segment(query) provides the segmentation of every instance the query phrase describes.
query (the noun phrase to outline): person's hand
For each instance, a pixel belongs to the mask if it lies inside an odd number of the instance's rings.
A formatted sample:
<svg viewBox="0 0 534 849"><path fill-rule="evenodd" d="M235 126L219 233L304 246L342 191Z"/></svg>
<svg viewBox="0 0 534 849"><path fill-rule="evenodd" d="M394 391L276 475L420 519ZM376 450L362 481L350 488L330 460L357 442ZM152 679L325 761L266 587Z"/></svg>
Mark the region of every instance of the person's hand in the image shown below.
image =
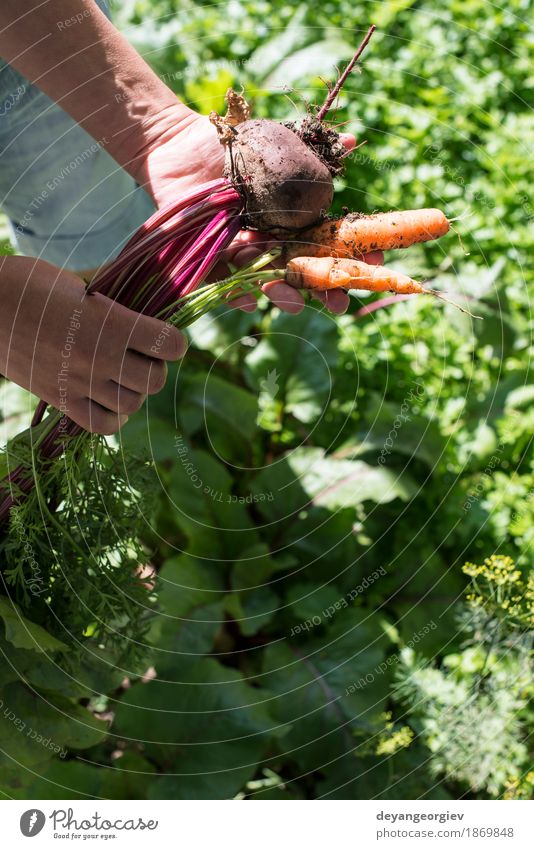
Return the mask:
<svg viewBox="0 0 534 849"><path fill-rule="evenodd" d="M150 149L146 152L138 179L145 184L159 207L167 203L201 183L221 177L224 164L224 151L214 127L207 117L191 111L185 119L182 115L173 125L166 114L164 128L156 141L152 140ZM253 231L242 231L227 250L224 259L239 267L250 262L261 253L277 243L267 235ZM304 307L304 299L301 293L280 280L264 285L262 290L276 306L289 313L300 313ZM349 303L348 295L340 290L323 293L314 293L314 297L324 303L331 312L338 314L345 312ZM256 307L256 300L253 295L246 295L241 299L233 301L232 306L247 311L253 311ZM362 258L368 263L380 264L384 261L381 252L374 252ZM355 147L355 137L350 134L341 134L342 141L349 152Z"/></svg>
<svg viewBox="0 0 534 849"><path fill-rule="evenodd" d="M138 314L100 294L86 295L84 285L77 275L63 271L43 261L20 257L4 257L0 267L0 289L3 307L0 316L0 370L2 374L63 412L86 430L103 434L114 433L140 408L147 394L154 394L162 389L166 378L166 361L177 360L184 354L186 347L185 337L176 329L154 318Z"/></svg>
<svg viewBox="0 0 534 849"><path fill-rule="evenodd" d="M174 201L201 184L222 177L225 154L215 128L207 116L192 111L184 118L181 114L173 124L166 113L160 136L152 137L149 148L144 155L141 162L138 180L144 184L158 207Z"/></svg>

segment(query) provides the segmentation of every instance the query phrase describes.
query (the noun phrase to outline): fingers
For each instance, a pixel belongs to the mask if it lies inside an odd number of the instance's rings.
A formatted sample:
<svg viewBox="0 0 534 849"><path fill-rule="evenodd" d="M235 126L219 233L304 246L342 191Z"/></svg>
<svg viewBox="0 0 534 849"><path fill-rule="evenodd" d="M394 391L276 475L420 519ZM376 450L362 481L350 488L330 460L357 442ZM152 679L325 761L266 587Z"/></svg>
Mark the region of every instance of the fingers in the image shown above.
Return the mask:
<svg viewBox="0 0 534 849"><path fill-rule="evenodd" d="M88 431L104 435L110 435L117 432L127 422L128 417L140 409L147 395L159 392L165 383L167 368L165 362L153 360L128 352L126 356L128 376L126 380L133 388L125 386L125 378L121 376L120 383L113 380L104 381L90 386L91 397L76 399L69 409L69 416Z"/></svg>
<svg viewBox="0 0 534 849"><path fill-rule="evenodd" d="M268 234L249 230L240 232L223 254L223 260L229 262L238 267L245 265L253 260L260 255L276 246L279 243Z"/></svg>
<svg viewBox="0 0 534 849"><path fill-rule="evenodd" d="M105 410L128 416L136 412L141 408L146 396L140 393L127 388L113 381L106 381L90 388L91 400L102 406Z"/></svg>
<svg viewBox="0 0 534 849"><path fill-rule="evenodd" d="M242 297L232 300L229 305L236 308L249 313L255 311L257 307L257 301L253 294L244 294Z"/></svg>
<svg viewBox="0 0 534 849"><path fill-rule="evenodd" d="M278 244L275 240L270 239L264 234L253 231L242 231L225 253L225 258L237 266L245 265L250 262L261 253L274 247ZM281 281L274 281L263 286L262 290L276 306L287 313L296 314L300 313L304 306L304 301L299 292ZM350 301L348 294L342 290L329 290L331 291L314 293L313 297L320 301L334 314L343 314L348 308ZM253 295L247 294L240 298L232 301L231 306L246 312L252 312L257 308L256 300ZM362 261L372 265L381 265L384 261L383 251L373 251L361 257ZM340 134L341 139L348 151L355 147L355 137L350 134Z"/></svg>
<svg viewBox="0 0 534 849"><path fill-rule="evenodd" d="M384 255L383 251L378 250L362 255L362 261L368 264L375 265L383 265L384 261Z"/></svg>
<svg viewBox="0 0 534 849"><path fill-rule="evenodd" d="M236 267L240 268L250 263L263 253L263 250L253 245L243 247L236 251L231 261Z"/></svg>
<svg viewBox="0 0 534 849"><path fill-rule="evenodd" d="M240 231L230 245L222 252L219 260L209 276L208 280L220 280L225 278L230 274L229 265L240 268L251 262L263 253L275 247L279 243L268 234L249 230Z"/></svg>
<svg viewBox="0 0 534 849"><path fill-rule="evenodd" d="M160 392L165 384L168 371L166 363L161 361L150 361L146 388L142 390L147 394L156 394Z"/></svg>
<svg viewBox="0 0 534 849"><path fill-rule="evenodd" d="M304 300L301 293L290 286L280 281L266 284L262 287L262 291L269 297L272 302L282 310L291 314L298 314L304 309ZM349 297L344 290L331 290L327 292L314 292L313 297L323 303L332 313L339 314L346 312L350 302Z"/></svg>
<svg viewBox="0 0 534 849"><path fill-rule="evenodd" d="M292 314L299 314L304 307L304 299L299 291L281 281L274 281L263 286L262 290L272 302L276 306L283 311ZM348 294L342 289L319 292L313 292L312 297L321 302L334 314L344 314L348 308L350 301ZM246 312L253 312L257 305L253 295L246 295L233 301L232 305Z"/></svg>
<svg viewBox="0 0 534 849"><path fill-rule="evenodd" d="M151 358L160 360L175 361L183 356L187 348L187 343L184 335L178 330L170 325L159 320L146 316L140 316L132 327L128 341L128 348Z"/></svg>
<svg viewBox="0 0 534 849"><path fill-rule="evenodd" d="M161 360L154 360L133 351L127 351L122 360L111 371L109 377L115 382L126 388L143 395L157 394L163 388L167 375L167 367L165 362Z"/></svg>
<svg viewBox="0 0 534 849"><path fill-rule="evenodd" d="M87 431L103 435L110 435L115 433L128 421L128 416L124 414L119 414L106 409L96 402L87 397L82 399L77 399L69 408L69 417Z"/></svg>
<svg viewBox="0 0 534 849"><path fill-rule="evenodd" d="M261 289L277 307L286 312L292 314L298 314L304 309L304 300L300 292L282 281L276 281L265 284Z"/></svg>
<svg viewBox="0 0 534 849"><path fill-rule="evenodd" d="M182 357L187 347L186 339L182 333L171 325L158 319L137 313L102 295L91 296L99 307L102 318L102 331L101 338L108 343L111 338L115 341L117 350L127 348L148 356L153 359L174 361Z"/></svg>
<svg viewBox="0 0 534 849"><path fill-rule="evenodd" d="M345 133L340 133L339 136L341 141L347 150L348 151L353 150L356 144L356 140L353 134Z"/></svg>
<svg viewBox="0 0 534 849"><path fill-rule="evenodd" d="M350 301L348 294L343 289L338 289L336 290L330 290L322 292L317 292L313 293L313 297L323 303L329 310L331 312L339 315L345 313L348 308Z"/></svg>
<svg viewBox="0 0 534 849"><path fill-rule="evenodd" d="M346 312L350 303L350 298L346 291L341 289L313 293L313 297L320 301L333 313L339 315ZM371 265L381 265L384 261L384 257L383 252L377 250L364 255L361 260Z"/></svg>

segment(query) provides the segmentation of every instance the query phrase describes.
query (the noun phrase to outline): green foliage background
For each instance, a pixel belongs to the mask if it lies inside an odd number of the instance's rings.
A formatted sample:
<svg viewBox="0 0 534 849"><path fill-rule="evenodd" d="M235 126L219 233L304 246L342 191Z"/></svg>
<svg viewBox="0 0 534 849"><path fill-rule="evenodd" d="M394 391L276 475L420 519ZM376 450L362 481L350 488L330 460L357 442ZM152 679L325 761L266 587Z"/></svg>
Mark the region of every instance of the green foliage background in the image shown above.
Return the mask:
<svg viewBox="0 0 534 849"><path fill-rule="evenodd" d="M519 574L511 581L523 599L531 561L534 523L534 378L530 362L533 220L531 156L534 121L527 94L533 82L529 0L511 0L504 9L478 0L312 3L233 0L219 4L164 0L114 3L117 23L179 95L203 112L222 108L226 87L243 85L257 115L291 119L325 97L321 77L332 78L371 22L379 26L360 73L349 80L335 118L367 143L349 158L345 177L337 183L336 206L366 211L437 205L454 218L461 234L387 259L415 277L435 277L435 286L467 297L480 322L431 299L413 298L362 316L357 313L370 299L355 297L348 314L337 320L311 301L297 318L266 307L251 316L225 310L192 327L190 351L165 388L120 434L126 476L142 453L154 459L152 500L143 505L145 557L160 570L156 588L147 590L147 608L158 608L136 652L91 637L91 610L78 609L78 633L42 627L0 597L0 650L0 787L7 798L79 798L525 798L531 791L529 622L511 615L499 584L472 586L461 567L496 554L513 557ZM2 400L5 434L16 431L28 408L28 397L6 384ZM114 577L93 575L86 578L110 593Z"/></svg>

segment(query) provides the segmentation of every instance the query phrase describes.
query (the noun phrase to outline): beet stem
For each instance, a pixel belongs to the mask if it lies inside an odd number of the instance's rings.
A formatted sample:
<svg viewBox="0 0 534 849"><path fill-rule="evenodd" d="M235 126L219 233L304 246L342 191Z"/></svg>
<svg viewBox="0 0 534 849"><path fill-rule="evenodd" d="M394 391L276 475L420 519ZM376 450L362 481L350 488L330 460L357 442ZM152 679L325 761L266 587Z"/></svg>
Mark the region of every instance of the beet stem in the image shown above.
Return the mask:
<svg viewBox="0 0 534 849"><path fill-rule="evenodd" d="M337 81L330 91L324 103L317 114L317 120L321 123L330 110L347 78L352 71L356 63L362 54L376 29L376 25L372 25L369 29L365 37L359 47L342 74L339 76Z"/></svg>

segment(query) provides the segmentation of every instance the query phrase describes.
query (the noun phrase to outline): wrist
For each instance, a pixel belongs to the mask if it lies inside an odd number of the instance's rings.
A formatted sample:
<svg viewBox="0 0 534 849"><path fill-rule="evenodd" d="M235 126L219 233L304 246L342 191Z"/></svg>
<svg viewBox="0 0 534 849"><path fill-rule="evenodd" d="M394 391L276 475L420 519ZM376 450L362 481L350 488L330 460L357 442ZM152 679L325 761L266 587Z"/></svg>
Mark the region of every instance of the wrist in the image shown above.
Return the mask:
<svg viewBox="0 0 534 849"><path fill-rule="evenodd" d="M135 118L129 128L123 134L119 145L121 149L120 164L139 184L144 185L149 182L148 161L150 155L155 149L187 128L197 117L197 113L178 100L173 94L173 100L162 103L148 111L141 117Z"/></svg>
<svg viewBox="0 0 534 849"><path fill-rule="evenodd" d="M0 336L2 347L9 344L9 337L16 321L20 320L21 313L28 300L33 300L30 288L33 288L31 282L32 268L38 261L27 257L9 256L1 256L0 261L0 295L2 306L0 313Z"/></svg>

